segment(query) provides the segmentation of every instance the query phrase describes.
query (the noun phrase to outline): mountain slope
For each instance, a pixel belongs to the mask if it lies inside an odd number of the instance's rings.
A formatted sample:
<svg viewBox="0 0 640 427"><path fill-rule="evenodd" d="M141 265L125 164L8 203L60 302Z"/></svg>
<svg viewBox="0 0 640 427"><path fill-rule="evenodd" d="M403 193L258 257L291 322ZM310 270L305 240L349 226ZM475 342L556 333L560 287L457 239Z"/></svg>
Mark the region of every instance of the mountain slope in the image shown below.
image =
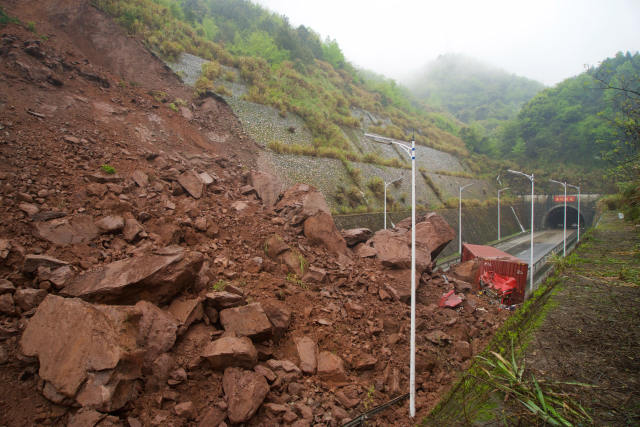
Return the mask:
<svg viewBox="0 0 640 427"><path fill-rule="evenodd" d="M541 83L494 68L472 58L457 54L447 54L440 56L406 82L416 96L428 104L436 106L448 111L465 123L479 122L487 129L492 129L501 121L507 120L516 116L521 106L545 87Z"/></svg>

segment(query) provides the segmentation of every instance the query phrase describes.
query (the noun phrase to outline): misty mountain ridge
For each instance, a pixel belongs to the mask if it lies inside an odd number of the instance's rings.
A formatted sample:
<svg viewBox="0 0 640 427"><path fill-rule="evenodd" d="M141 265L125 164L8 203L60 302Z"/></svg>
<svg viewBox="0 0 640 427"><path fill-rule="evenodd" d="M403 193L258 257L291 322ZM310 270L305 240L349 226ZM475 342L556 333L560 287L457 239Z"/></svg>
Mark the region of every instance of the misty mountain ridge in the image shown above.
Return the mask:
<svg viewBox="0 0 640 427"><path fill-rule="evenodd" d="M519 76L465 55L452 53L441 55L405 81L406 85L417 98L429 105L438 107L450 112L458 119L468 124L478 122L488 129L493 129L502 121L514 118L524 104L545 88L543 84L534 80Z"/></svg>

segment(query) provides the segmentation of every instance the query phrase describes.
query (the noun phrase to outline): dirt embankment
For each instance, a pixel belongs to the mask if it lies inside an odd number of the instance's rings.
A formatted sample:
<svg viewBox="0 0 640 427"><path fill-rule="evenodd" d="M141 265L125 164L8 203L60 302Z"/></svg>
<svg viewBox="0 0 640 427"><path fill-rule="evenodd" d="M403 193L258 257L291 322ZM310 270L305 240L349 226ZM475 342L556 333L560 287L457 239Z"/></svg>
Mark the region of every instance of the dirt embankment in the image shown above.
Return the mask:
<svg viewBox="0 0 640 427"><path fill-rule="evenodd" d="M187 425L247 422L251 425L335 425L408 390L408 307L406 303L406 258L386 260L405 267L392 269L373 258L355 256L338 234L317 192L304 186L285 194L274 212L273 202L281 189L266 178L250 173L252 145L227 107L214 98L190 99L176 112L148 93L158 81L171 97L184 91L148 67L139 69L139 80L150 87L120 84L119 60L102 58L103 53L120 46L74 41L90 30L112 31L109 22L88 26L59 25L55 7L27 8L35 2L13 2L6 9L25 21L34 21L38 32L49 37L47 41L15 24L4 27L0 39L0 346L0 421L7 425ZM418 294L418 415L426 413L508 314L470 293L464 283L447 283L431 272L427 261ZM409 425L407 402L382 413L374 425ZM465 301L457 310L438 308L438 299L455 285ZM58 8L108 20L81 1L58 1ZM136 55L150 63L155 59L132 39L123 62ZM116 31L101 35L103 42L124 36ZM236 384L245 384L252 392L238 390Z"/></svg>

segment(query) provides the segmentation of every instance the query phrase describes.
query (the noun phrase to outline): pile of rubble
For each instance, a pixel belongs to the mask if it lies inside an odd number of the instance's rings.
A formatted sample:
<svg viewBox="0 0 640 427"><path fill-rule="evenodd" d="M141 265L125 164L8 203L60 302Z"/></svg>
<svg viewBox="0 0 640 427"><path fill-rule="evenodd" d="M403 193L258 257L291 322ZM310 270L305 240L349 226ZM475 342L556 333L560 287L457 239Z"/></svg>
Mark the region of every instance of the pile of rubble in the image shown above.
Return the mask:
<svg viewBox="0 0 640 427"><path fill-rule="evenodd" d="M271 174L246 169L235 157L204 150L200 144L187 144L202 122L154 107L153 99L140 89L104 84L115 79L106 71L90 73L59 52L26 39L24 30L12 27L13 34L0 38L0 68L8 80L0 83L0 341L1 384L0 418L4 424L64 424L76 426L143 425L337 425L408 390L408 309L410 266L410 221L402 221L391 231L337 230L321 192L301 183L287 189ZM429 214L419 218L416 226L418 290L418 414L425 414L491 336L505 316L471 293L463 281L447 281L434 271L435 258L455 234L439 215ZM378 425L407 425L407 404L380 413ZM455 310L438 307L440 297L454 288L463 301ZM187 108L194 118L201 112L195 102ZM125 108L121 99L135 100Z"/></svg>

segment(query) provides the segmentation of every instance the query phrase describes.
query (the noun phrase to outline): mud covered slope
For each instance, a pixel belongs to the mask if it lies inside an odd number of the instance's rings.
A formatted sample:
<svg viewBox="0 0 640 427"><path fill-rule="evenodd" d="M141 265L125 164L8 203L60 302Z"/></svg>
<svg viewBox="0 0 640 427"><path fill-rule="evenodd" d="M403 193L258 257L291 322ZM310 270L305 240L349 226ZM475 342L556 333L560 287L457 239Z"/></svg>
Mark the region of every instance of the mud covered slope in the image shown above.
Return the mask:
<svg viewBox="0 0 640 427"><path fill-rule="evenodd" d="M7 425L210 425L244 423L251 425L335 425L408 390L408 315L405 229L373 240L379 256L383 248L399 249L382 260L356 255L337 232L323 197L311 187L300 185L284 191L272 177L252 171L252 158L236 156L234 152L250 152L252 141L242 133L226 105L212 98L190 100L176 113L149 95L149 88L121 84L115 69L91 61L100 54L75 47L72 35L42 12L27 12L20 2L3 2L23 21L32 19L49 40L11 24L0 30L0 351L0 423ZM506 314L473 295L461 280L448 284L431 273L431 240L426 237L418 297L418 414L425 414L450 385L455 374L489 339ZM379 415L376 425L408 425L406 402ZM456 310L438 308L437 301L455 285L466 301ZM140 80L164 82L150 70L140 69ZM141 58L154 59L133 41ZM182 93L180 87L167 86L166 94ZM61 1L61 8L82 3Z"/></svg>
<svg viewBox="0 0 640 427"><path fill-rule="evenodd" d="M125 96L126 88L139 87L145 92L153 94L155 103L146 106L154 110L169 109L168 104L173 103L178 114L168 114L170 124L162 121L154 123L155 131L145 124L142 129L135 129L131 126L124 126L129 120L124 116L120 121L134 139L151 139L155 142L172 140L178 145L197 146L199 150L214 150L229 155L236 154L248 167L255 163L255 144L244 132L236 117L224 101L217 97L192 101L192 90L181 84L178 77L136 39L128 36L112 19L96 9L87 0L56 0L46 3L31 1L7 1L5 7L9 14L20 17L21 21L33 23L36 31L31 38L47 38L46 44L64 54L63 62L55 63L55 68L67 71L75 70L86 79L98 82L104 90L106 84L113 90L120 89L121 97L116 100L123 107L132 111L136 109L135 102Z"/></svg>

